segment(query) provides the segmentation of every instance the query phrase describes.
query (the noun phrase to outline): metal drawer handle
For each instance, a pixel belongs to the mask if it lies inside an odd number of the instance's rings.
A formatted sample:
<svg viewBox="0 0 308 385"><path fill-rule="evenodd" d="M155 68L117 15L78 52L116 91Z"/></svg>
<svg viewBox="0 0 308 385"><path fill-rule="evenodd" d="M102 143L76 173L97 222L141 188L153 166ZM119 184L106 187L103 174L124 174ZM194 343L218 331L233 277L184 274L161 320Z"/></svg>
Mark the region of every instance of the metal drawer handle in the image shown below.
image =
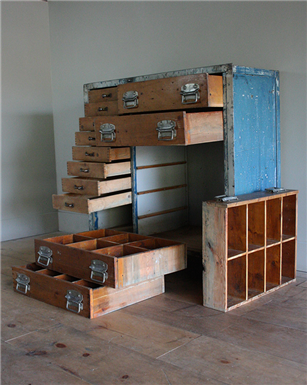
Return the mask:
<svg viewBox="0 0 308 385"><path fill-rule="evenodd" d="M170 141L175 139L177 134L176 131L176 122L171 120L162 120L157 123L157 127L156 129L158 132L158 140Z"/></svg>
<svg viewBox="0 0 308 385"><path fill-rule="evenodd" d="M46 267L51 263L53 262L52 255L52 250L49 248L45 246L40 246L38 253L39 256L37 260L37 264Z"/></svg>
<svg viewBox="0 0 308 385"><path fill-rule="evenodd" d="M92 153L85 152L85 156L88 156L93 157L95 155L94 152Z"/></svg>
<svg viewBox="0 0 308 385"><path fill-rule="evenodd" d="M127 109L134 108L138 107L138 92L136 91L128 91L124 93L122 99L123 103L123 107Z"/></svg>
<svg viewBox="0 0 308 385"><path fill-rule="evenodd" d="M74 204L73 203L69 204L70 203L65 202L65 207L73 208L74 206Z"/></svg>
<svg viewBox="0 0 308 385"><path fill-rule="evenodd" d="M99 112L104 111L108 111L108 107L99 107L98 110Z"/></svg>
<svg viewBox="0 0 308 385"><path fill-rule="evenodd" d="M68 310L73 312L78 313L82 310L83 310L83 302L82 304L83 299L83 295L77 291L75 290L68 290L66 295L65 298L67 299L66 308Z"/></svg>
<svg viewBox="0 0 308 385"><path fill-rule="evenodd" d="M74 189L80 190L84 190L84 186L80 186L74 185Z"/></svg>
<svg viewBox="0 0 308 385"><path fill-rule="evenodd" d="M110 94L102 94L102 98L104 99L105 98L111 98L112 97L112 93L108 93Z"/></svg>
<svg viewBox="0 0 308 385"><path fill-rule="evenodd" d="M182 95L182 104L188 104L197 103L198 99L200 99L200 95L199 90L200 88L198 84L196 83L189 83L182 86L181 89L180 95Z"/></svg>
<svg viewBox="0 0 308 385"><path fill-rule="evenodd" d="M101 284L105 283L105 281L108 277L108 272L107 274L108 266L105 262L104 262L100 260L92 260L91 264L89 267L91 271L91 273L90 277L92 280Z"/></svg>
<svg viewBox="0 0 308 385"><path fill-rule="evenodd" d="M101 135L101 141L106 142L113 142L116 140L116 136L115 125L109 123L105 123L100 126L100 130L99 131Z"/></svg>
<svg viewBox="0 0 308 385"><path fill-rule="evenodd" d="M80 172L89 173L89 169L80 168Z"/></svg>
<svg viewBox="0 0 308 385"><path fill-rule="evenodd" d="M94 137L88 137L88 140L91 141L95 141L96 138Z"/></svg>
<svg viewBox="0 0 308 385"><path fill-rule="evenodd" d="M29 289L30 292L30 278L24 274L17 273L16 282L16 291L17 291L23 294L26 294Z"/></svg>

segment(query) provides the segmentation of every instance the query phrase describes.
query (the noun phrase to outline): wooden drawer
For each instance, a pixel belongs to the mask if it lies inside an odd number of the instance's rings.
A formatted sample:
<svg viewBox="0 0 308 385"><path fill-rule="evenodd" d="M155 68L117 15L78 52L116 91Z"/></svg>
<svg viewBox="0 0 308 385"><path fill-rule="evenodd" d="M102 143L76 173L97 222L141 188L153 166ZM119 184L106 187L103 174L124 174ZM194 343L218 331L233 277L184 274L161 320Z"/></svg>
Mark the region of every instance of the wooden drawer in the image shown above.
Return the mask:
<svg viewBox="0 0 308 385"><path fill-rule="evenodd" d="M98 211L108 209L125 205L132 203L131 191L125 191L127 192L116 193L103 195L98 197L96 196L81 195L68 193L68 194L53 195L52 198L53 204L53 208L59 210L65 210L73 212L83 213L87 214Z"/></svg>
<svg viewBox="0 0 308 385"><path fill-rule="evenodd" d="M117 99L117 88L115 87L111 87L109 88L105 88L90 90L88 94L89 103L95 103L104 101L116 101Z"/></svg>
<svg viewBox="0 0 308 385"><path fill-rule="evenodd" d="M96 140L96 146L132 146L175 145L186 145L218 141L223 141L223 118L222 111L214 111L187 113L184 111L168 112L148 114L118 116L100 117L95 119Z"/></svg>
<svg viewBox="0 0 308 385"><path fill-rule="evenodd" d="M111 178L104 180L100 180L88 178L62 178L62 191L65 192L79 194L97 196L110 193L112 192L131 189L131 177L129 176L127 177L119 177Z"/></svg>
<svg viewBox="0 0 308 385"><path fill-rule="evenodd" d="M164 277L160 277L121 289L116 289L85 281L73 276L60 273L56 271L48 270L36 265L34 262L25 266L12 268L13 286L15 291L27 296L75 313L88 318L95 318L154 296L164 292Z"/></svg>
<svg viewBox="0 0 308 385"><path fill-rule="evenodd" d="M118 102L116 101L100 101L102 102L91 103L87 103L84 107L85 111L85 115L86 117L90 116L94 116L115 115L118 113Z"/></svg>
<svg viewBox="0 0 308 385"><path fill-rule="evenodd" d="M75 144L78 146L86 146L91 145L89 146L94 146L96 145L96 141L95 132L91 131L83 131L81 132L76 132L75 135Z"/></svg>
<svg viewBox="0 0 308 385"><path fill-rule="evenodd" d="M83 117L79 118L79 131L94 131L94 118L92 117Z"/></svg>
<svg viewBox="0 0 308 385"><path fill-rule="evenodd" d="M193 108L216 107L223 107L223 91L222 76L209 75L203 74L192 75L150 80L139 82L129 83L123 84L118 86L118 114L136 113L154 111L180 110ZM197 86L197 91L194 86Z"/></svg>
<svg viewBox="0 0 308 385"><path fill-rule="evenodd" d="M73 160L85 161L92 162L112 162L117 160L121 160L130 159L130 148L128 147L119 148L103 147L97 148L99 147L72 147L72 156Z"/></svg>
<svg viewBox="0 0 308 385"><path fill-rule="evenodd" d="M67 161L67 174L73 176L77 176L95 178L100 178L104 179L108 177L118 176L132 173L131 172L131 165L130 161L125 162L105 163L85 162L81 162Z"/></svg>
<svg viewBox="0 0 308 385"><path fill-rule="evenodd" d="M36 263L45 268L72 275L88 281L117 288L121 288L187 268L186 245L177 242L130 233L118 232L106 229L55 237L43 240L35 240L35 247Z"/></svg>

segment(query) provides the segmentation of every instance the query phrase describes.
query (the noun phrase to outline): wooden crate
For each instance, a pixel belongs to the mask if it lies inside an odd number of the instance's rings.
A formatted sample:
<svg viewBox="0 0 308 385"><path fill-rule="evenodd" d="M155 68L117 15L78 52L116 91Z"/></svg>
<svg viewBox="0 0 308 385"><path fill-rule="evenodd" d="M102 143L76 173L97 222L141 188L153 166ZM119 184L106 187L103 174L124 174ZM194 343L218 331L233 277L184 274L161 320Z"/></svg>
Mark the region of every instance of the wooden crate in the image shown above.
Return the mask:
<svg viewBox="0 0 308 385"><path fill-rule="evenodd" d="M298 191L287 190L281 193L275 193L259 192L238 196L238 200L231 202L208 201L203 203L203 256L204 272L203 277L204 305L219 310L228 311L263 295L293 281L296 276L297 209L297 197Z"/></svg>

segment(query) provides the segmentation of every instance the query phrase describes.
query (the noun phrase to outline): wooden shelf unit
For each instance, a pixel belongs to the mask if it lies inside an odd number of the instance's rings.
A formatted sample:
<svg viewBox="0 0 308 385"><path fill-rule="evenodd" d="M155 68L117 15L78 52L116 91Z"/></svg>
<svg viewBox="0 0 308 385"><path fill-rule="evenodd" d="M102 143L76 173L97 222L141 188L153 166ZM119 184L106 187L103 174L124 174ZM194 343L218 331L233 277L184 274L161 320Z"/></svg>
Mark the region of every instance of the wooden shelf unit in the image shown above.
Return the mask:
<svg viewBox="0 0 308 385"><path fill-rule="evenodd" d="M228 311L263 295L295 280L296 270L297 213L297 197L298 191L286 190L281 193L273 193L259 192L238 196L238 200L230 202L209 201L203 203L203 259L204 271L203 276L204 306L224 311Z"/></svg>

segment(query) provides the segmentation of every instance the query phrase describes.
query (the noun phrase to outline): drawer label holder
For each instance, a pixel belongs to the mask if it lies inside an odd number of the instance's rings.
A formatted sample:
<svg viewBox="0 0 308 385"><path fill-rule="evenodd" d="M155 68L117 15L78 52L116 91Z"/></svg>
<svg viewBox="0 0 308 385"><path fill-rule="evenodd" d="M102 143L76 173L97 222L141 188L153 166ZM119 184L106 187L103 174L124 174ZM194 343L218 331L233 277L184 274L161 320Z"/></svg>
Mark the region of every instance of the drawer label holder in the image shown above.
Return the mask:
<svg viewBox="0 0 308 385"><path fill-rule="evenodd" d="M30 290L30 278L24 274L18 273L16 279L16 291L21 292L19 293L26 294L28 290L29 292Z"/></svg>
<svg viewBox="0 0 308 385"><path fill-rule="evenodd" d="M199 88L200 88L198 84L196 83L189 83L182 86L180 94L182 95L182 104L188 104L197 103L200 98Z"/></svg>
<svg viewBox="0 0 308 385"><path fill-rule="evenodd" d="M67 300L66 305L66 309L73 312L78 313L80 313L81 310L83 310L83 295L79 292L75 290L67 290L67 293L65 297Z"/></svg>
<svg viewBox="0 0 308 385"><path fill-rule="evenodd" d="M157 123L157 127L156 129L158 132L158 140L174 140L176 137L176 122L171 120L162 120Z"/></svg>
<svg viewBox="0 0 308 385"><path fill-rule="evenodd" d="M52 255L52 250L49 248L45 246L40 246L38 253L39 256L37 260L37 264L42 265L40 266L46 267L51 263L53 262Z"/></svg>
<svg viewBox="0 0 308 385"><path fill-rule="evenodd" d="M116 136L115 125L114 125L110 123L105 123L100 126L100 130L99 131L101 135L101 141L106 142L113 142L116 140Z"/></svg>
<svg viewBox="0 0 308 385"><path fill-rule="evenodd" d="M90 277L92 280L101 284L105 283L105 282L108 277L108 272L107 274L108 266L105 262L104 262L100 260L93 260L92 259L91 264L89 267L91 271L91 273Z"/></svg>
<svg viewBox="0 0 308 385"><path fill-rule="evenodd" d="M128 91L124 93L122 99L123 103L123 107L127 109L134 108L138 107L138 92L136 91Z"/></svg>

